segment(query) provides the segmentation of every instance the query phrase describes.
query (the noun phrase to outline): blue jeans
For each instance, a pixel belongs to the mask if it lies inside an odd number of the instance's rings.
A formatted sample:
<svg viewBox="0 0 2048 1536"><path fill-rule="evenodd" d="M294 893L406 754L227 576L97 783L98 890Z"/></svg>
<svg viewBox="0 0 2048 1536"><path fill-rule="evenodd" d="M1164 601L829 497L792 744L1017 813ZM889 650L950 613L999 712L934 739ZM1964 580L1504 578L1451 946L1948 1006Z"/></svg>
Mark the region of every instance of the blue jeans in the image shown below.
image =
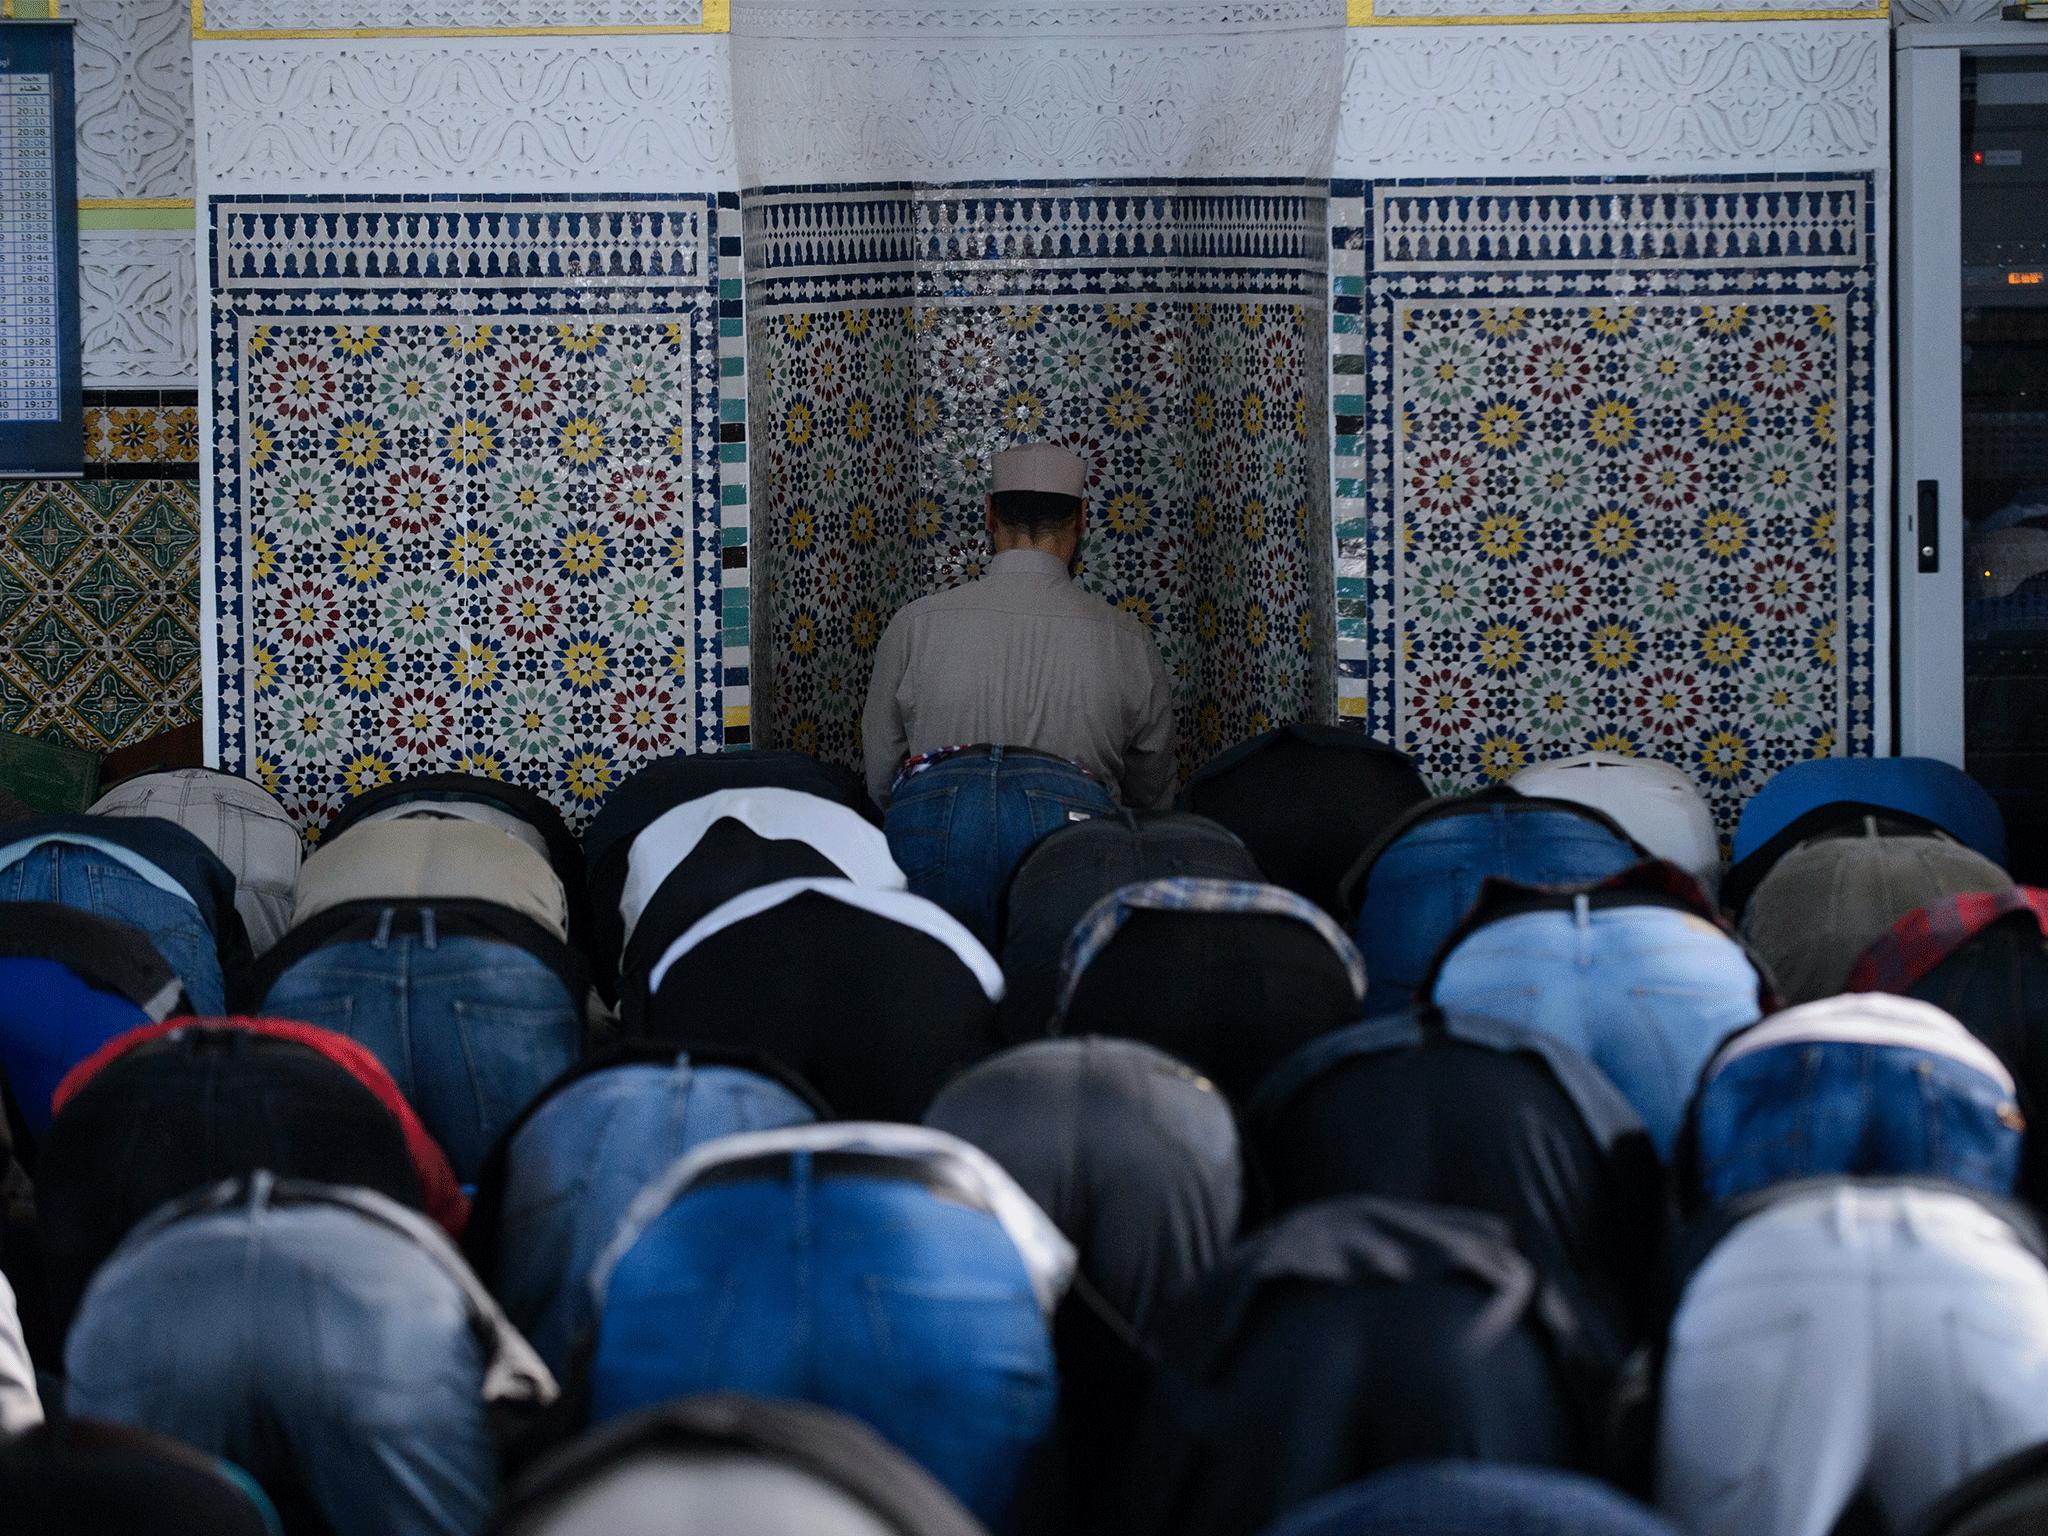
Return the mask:
<svg viewBox="0 0 2048 1536"><path fill-rule="evenodd" d="M1365 960L1369 984L1363 1015L1373 1017L1406 1009L1435 952L1475 903L1488 875L1531 884L1573 883L1603 878L1630 867L1639 857L1629 843L1584 816L1543 809L1513 811L1496 802L1478 810L1443 814L1415 825L1382 852L1371 869L1352 933Z"/></svg>
<svg viewBox="0 0 2048 1536"><path fill-rule="evenodd" d="M1470 934L1445 958L1434 982L1431 999L1447 1010L1471 1013L1541 1031L1572 1047L1602 1069L1641 1116L1661 1157L1668 1156L1703 1068L1729 1035L1758 1019L1758 975L1739 945L1698 919L1667 907L1647 906L1592 909L1581 918L1566 910L1529 912L1498 919Z"/></svg>
<svg viewBox="0 0 2048 1536"><path fill-rule="evenodd" d="M611 1274L592 1371L595 1423L674 1397L722 1389L813 1401L863 1420L919 1463L992 1529L998 1527L1024 1456L1050 1427L1058 1388L1051 1343L1021 1257L994 1216L940 1198L919 1184L886 1177L809 1178L809 1154L795 1153L795 1177L714 1185L687 1192L642 1234Z"/></svg>
<svg viewBox="0 0 2048 1536"><path fill-rule="evenodd" d="M497 1488L497 1453L480 1396L485 1360L459 1288L428 1254L402 1236L344 1209L307 1207L228 1211L191 1219L109 1260L96 1277L65 1345L68 1411L154 1430L245 1467L283 1508L316 1506L339 1536L473 1536L490 1512Z"/></svg>
<svg viewBox="0 0 2048 1536"><path fill-rule="evenodd" d="M1050 757L1015 755L999 745L982 754L965 754L938 762L900 783L886 813L885 830L893 858L906 875L910 892L931 900L953 915L993 952L1001 943L994 927L1001 888L1027 849L1041 836L1069 822L1117 813L1118 805L1113 793L1075 766Z"/></svg>
<svg viewBox="0 0 2048 1536"><path fill-rule="evenodd" d="M557 1093L522 1126L509 1151L494 1289L509 1316L556 1373L565 1375L572 1344L591 1320L592 1308L587 1277L640 1188L693 1148L717 1137L811 1123L813 1111L782 1086L743 1070L718 1066L694 1068L681 1063L671 1067L635 1064L594 1072Z"/></svg>
<svg viewBox="0 0 2048 1536"><path fill-rule="evenodd" d="M570 998L555 971L518 946L476 937L426 934L340 942L317 950L284 971L261 1004L264 1014L309 1023L352 1038L377 1056L431 1134L447 1152L458 1179L469 1184L497 1135L545 1085L579 1058L582 1024L580 1001Z"/></svg>
<svg viewBox="0 0 2048 1536"><path fill-rule="evenodd" d="M1784 1181L1823 1175L1930 1175L2008 1198L2014 1190L2022 1139L2012 1102L1999 1085L1974 1068L1940 1054L1908 1047L1837 1041L1792 1041L1733 1059L1702 1088L1697 1103L1698 1162L1703 1193L1717 1202Z"/></svg>
<svg viewBox="0 0 2048 1536"><path fill-rule="evenodd" d="M1643 1506L1605 1484L1579 1474L1551 1468L1456 1460L1408 1461L1290 1510L1266 1536L1355 1536L1358 1532L1427 1533L1431 1536L1493 1536L1506 1531L1518 1536L1676 1536L1674 1529Z"/></svg>
<svg viewBox="0 0 2048 1536"><path fill-rule="evenodd" d="M52 902L76 908L146 931L151 941L182 982L195 1013L206 1017L226 1013L225 991L216 938L192 900L160 888L97 848L46 842L0 872L0 902Z"/></svg>

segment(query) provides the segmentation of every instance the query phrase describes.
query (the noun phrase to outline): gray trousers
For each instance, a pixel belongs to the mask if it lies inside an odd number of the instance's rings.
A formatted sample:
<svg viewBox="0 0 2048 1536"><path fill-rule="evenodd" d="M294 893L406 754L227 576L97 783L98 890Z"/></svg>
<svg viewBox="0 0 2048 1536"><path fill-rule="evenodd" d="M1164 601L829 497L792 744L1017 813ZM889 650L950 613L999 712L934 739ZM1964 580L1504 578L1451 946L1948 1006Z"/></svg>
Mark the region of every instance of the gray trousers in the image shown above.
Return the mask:
<svg viewBox="0 0 2048 1536"><path fill-rule="evenodd" d="M1825 1536L1858 1489L1869 1489L1893 1531L1909 1529L1928 1504L1972 1472L2011 1451L2048 1438L2048 1271L1995 1213L1964 1196L1923 1188L1842 1185L1778 1205L1736 1226L1690 1280L1674 1322L1665 1374L1659 1457L1659 1505L1693 1536Z"/></svg>

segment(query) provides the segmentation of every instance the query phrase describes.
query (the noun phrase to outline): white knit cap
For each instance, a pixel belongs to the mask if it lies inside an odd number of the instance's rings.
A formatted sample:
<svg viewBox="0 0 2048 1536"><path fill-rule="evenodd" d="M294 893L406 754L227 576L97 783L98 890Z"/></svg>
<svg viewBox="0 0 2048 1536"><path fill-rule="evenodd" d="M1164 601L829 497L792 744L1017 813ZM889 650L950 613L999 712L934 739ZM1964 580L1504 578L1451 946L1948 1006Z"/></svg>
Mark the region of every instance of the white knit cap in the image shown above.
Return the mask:
<svg viewBox="0 0 2048 1536"><path fill-rule="evenodd" d="M992 491L997 494L1013 491L1037 492L1078 498L1083 495L1087 474L1087 462L1069 451L1049 443L1035 443L998 452L993 458Z"/></svg>

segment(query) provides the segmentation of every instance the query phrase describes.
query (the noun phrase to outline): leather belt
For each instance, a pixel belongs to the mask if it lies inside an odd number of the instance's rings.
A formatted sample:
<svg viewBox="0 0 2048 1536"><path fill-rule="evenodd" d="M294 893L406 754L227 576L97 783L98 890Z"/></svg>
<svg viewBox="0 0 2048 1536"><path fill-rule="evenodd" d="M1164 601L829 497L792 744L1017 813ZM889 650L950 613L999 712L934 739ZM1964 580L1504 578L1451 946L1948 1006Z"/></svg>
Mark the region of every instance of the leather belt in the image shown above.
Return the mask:
<svg viewBox="0 0 2048 1536"><path fill-rule="evenodd" d="M989 757L999 746L1005 759L1015 757L1054 761L1075 769L1094 782L1102 782L1081 764L1056 754L1026 747L991 743L980 743L942 748L907 758L899 768L892 782L892 786L899 786L907 779L941 762L960 757Z"/></svg>
<svg viewBox="0 0 2048 1536"><path fill-rule="evenodd" d="M812 1179L843 1178L876 1178L919 1184L937 1197L993 1216L981 1193L966 1184L943 1160L921 1156L870 1153L846 1150L819 1150L808 1154ZM798 1153L776 1152L720 1163L704 1170L689 1186L689 1190L752 1182L788 1182L793 1178L792 1164Z"/></svg>

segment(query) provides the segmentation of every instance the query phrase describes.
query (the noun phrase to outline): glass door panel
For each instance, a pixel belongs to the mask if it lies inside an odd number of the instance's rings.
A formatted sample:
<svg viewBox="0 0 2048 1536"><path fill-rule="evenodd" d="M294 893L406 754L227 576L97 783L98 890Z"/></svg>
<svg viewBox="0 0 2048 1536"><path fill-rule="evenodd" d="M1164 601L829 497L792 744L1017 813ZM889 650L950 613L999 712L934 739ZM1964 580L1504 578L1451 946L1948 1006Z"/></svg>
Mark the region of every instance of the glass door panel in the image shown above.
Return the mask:
<svg viewBox="0 0 2048 1536"><path fill-rule="evenodd" d="M2048 883L2048 56L1966 53L1961 60L1961 261L1964 752L1966 769L1998 798L2007 822L2011 873L2025 883Z"/></svg>

